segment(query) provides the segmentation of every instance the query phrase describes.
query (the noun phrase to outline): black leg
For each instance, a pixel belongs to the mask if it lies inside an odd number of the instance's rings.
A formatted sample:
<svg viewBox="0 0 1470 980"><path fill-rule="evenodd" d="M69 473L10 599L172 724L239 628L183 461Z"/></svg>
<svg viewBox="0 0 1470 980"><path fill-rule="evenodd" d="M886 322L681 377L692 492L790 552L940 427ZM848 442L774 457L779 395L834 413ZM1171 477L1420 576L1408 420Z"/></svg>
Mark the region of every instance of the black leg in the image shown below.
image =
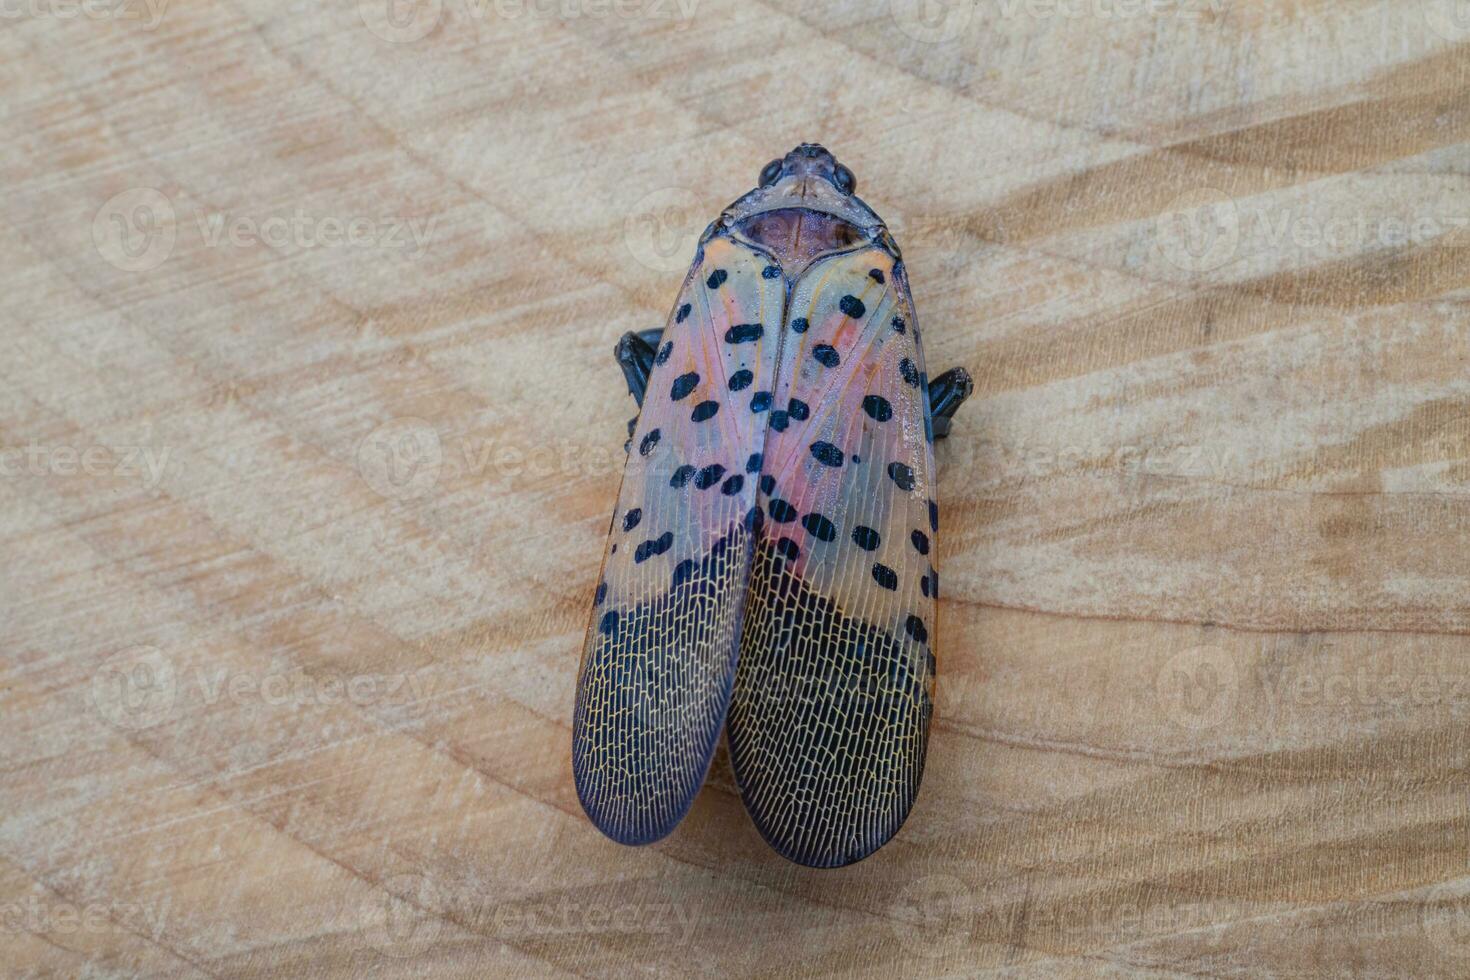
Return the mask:
<svg viewBox="0 0 1470 980"><path fill-rule="evenodd" d="M615 357L625 376L630 392L641 407L648 380L656 353L654 345L661 331L646 331L642 334L629 332L621 337L615 348ZM645 338L645 334L655 334L652 343Z"/></svg>
<svg viewBox="0 0 1470 980"><path fill-rule="evenodd" d="M973 382L967 371L961 366L949 370L929 382L928 394L933 426L933 434L936 439L944 438L949 434L952 418L962 403L969 397L973 390Z"/></svg>
<svg viewBox="0 0 1470 980"><path fill-rule="evenodd" d="M641 409L644 396L656 353L656 348L663 332L661 328L647 331L624 333L615 348L615 357L624 374L630 392ZM628 420L627 428L629 439L625 444L625 451L629 450L632 436L637 425L637 415Z"/></svg>

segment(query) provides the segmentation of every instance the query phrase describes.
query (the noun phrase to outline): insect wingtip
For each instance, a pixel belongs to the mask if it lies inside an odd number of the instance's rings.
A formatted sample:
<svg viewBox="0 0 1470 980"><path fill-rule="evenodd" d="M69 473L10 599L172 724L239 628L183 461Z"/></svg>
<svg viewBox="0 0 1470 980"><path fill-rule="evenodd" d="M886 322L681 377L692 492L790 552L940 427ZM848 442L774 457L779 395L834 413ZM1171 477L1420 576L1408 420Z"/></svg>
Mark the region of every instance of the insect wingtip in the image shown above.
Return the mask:
<svg viewBox="0 0 1470 980"><path fill-rule="evenodd" d="M693 798L671 813L662 814L660 819L638 823L618 819L608 808L598 802L601 798L595 780L579 766L574 754L574 782L579 801L588 820L600 833L614 843L629 847L641 847L658 842L673 832L687 813Z"/></svg>

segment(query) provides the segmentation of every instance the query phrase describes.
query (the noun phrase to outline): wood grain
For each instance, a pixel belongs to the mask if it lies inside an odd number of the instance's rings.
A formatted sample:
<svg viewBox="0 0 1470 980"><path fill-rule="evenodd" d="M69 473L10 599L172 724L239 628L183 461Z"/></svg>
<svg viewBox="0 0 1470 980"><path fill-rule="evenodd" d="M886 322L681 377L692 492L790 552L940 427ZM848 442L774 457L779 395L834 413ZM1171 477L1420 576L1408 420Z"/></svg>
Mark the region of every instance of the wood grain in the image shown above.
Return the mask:
<svg viewBox="0 0 1470 980"><path fill-rule="evenodd" d="M1450 977L1470 974L1470 158L1470 21L1454 2L983 0L957 5L636 1L618 6L420 0L418 7L211 0L84 8L25 0L0 18L0 329L6 342L0 389L0 963L15 976L856 975ZM823 874L788 865L764 846L744 814L722 756L685 824L658 846L630 851L603 840L579 813L567 757L577 656L632 407L609 352L618 334L661 321L697 232L771 157L808 138L832 147L903 242L933 371L964 363L979 387L940 452L940 699L924 791L901 835L867 862Z"/></svg>

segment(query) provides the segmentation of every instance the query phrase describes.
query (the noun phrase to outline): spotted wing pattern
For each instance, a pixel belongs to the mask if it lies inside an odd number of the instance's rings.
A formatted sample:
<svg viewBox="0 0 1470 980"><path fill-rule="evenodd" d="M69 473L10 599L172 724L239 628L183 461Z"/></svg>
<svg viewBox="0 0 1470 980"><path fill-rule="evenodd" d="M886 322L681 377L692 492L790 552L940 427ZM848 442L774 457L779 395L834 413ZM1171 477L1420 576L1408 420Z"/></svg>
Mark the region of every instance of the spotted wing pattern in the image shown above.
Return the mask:
<svg viewBox="0 0 1470 980"><path fill-rule="evenodd" d="M592 821L612 839L629 844L647 843L663 837L682 819L704 779L728 706L758 512L755 503L764 429L784 311L786 280L770 258L751 246L721 237L704 243L663 333L630 449L583 653L573 723L573 771L580 800Z"/></svg>
<svg viewBox="0 0 1470 980"><path fill-rule="evenodd" d="M804 865L827 867L849 864L869 854L893 836L909 812L921 779L932 707L934 610L937 588L932 539L939 519L933 491L932 433L922 353L903 269L883 248L865 247L814 263L793 288L764 449L759 499L764 520L751 572L736 684L728 721L732 762L745 804L761 833L779 853Z"/></svg>

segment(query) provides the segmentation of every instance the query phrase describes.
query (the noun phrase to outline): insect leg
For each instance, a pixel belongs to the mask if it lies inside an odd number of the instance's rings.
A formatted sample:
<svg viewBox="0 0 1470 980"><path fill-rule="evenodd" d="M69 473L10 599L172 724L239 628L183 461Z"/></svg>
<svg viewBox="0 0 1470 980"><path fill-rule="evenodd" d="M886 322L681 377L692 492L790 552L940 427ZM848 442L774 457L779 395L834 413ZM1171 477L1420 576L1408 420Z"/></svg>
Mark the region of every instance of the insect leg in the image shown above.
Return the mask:
<svg viewBox="0 0 1470 980"><path fill-rule="evenodd" d="M614 350L615 357L624 374L630 393L641 408L648 381L656 354L656 346L663 332L661 328L639 332L627 332L620 339ZM626 452L630 449L631 437L637 427L637 415L628 420L627 428L629 439L624 446Z"/></svg>
<svg viewBox="0 0 1470 980"><path fill-rule="evenodd" d="M661 331L647 331L642 334L631 332L625 333L620 339L614 350L615 357L625 376L630 392L641 407L656 352L654 344L645 338L645 334L661 334Z"/></svg>
<svg viewBox="0 0 1470 980"><path fill-rule="evenodd" d="M936 439L942 438L948 435L954 414L973 391L973 381L964 367L954 367L930 381L928 387L928 395L933 423L933 432Z"/></svg>

